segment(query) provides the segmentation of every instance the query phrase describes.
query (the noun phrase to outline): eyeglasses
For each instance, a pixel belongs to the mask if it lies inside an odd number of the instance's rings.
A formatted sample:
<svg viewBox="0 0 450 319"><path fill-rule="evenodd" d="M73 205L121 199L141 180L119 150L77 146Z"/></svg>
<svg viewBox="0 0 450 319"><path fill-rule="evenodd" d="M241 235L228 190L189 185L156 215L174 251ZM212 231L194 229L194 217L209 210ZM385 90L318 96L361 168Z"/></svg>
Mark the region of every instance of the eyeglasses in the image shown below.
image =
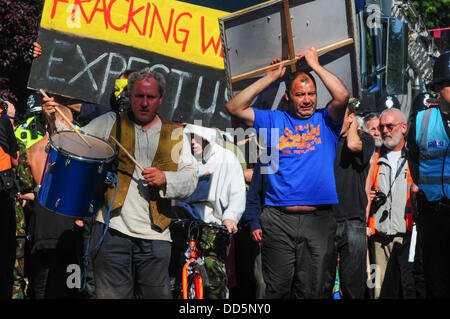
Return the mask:
<svg viewBox="0 0 450 319"><path fill-rule="evenodd" d="M388 131L392 131L394 128L395 127L402 124L403 123L392 124L394 123L390 123L388 124L384 124L386 125L381 124L379 125L380 131L383 131L385 126L388 130Z"/></svg>

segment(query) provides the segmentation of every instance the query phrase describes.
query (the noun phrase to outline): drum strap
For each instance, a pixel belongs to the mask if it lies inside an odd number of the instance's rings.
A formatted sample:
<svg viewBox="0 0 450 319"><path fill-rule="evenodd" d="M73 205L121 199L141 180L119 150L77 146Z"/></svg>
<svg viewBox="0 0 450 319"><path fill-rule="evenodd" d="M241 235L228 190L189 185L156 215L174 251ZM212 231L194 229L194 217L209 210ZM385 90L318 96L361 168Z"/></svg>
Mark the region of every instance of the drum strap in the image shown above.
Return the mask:
<svg viewBox="0 0 450 319"><path fill-rule="evenodd" d="M120 144L121 142L121 125L122 121L121 119L121 115L119 111L116 112L116 129L115 127L116 133L116 139ZM115 158L112 163L112 172L116 173L117 175L118 165L118 157L120 152L120 148L117 144L115 147L117 156Z"/></svg>
<svg viewBox="0 0 450 319"><path fill-rule="evenodd" d="M115 160L113 171L117 174L119 186L118 187L117 196L115 197L113 205L111 209L111 213L118 212L123 205L129 186L134 169L134 164L129 160L124 152L119 152ZM125 134L124 142L120 143L132 154L134 154L134 128L133 124L126 114L120 117L120 123L119 125L117 119L111 131L110 136L114 136L116 139L123 134ZM114 196L114 188L107 188L105 195L107 203L111 203ZM117 133L119 127L121 133Z"/></svg>
<svg viewBox="0 0 450 319"><path fill-rule="evenodd" d="M155 156L152 163L152 167L155 167L163 171L176 171L178 168L178 158L172 159L172 150L177 144L181 145L183 134L171 134L175 129L179 129L181 125L161 118L162 124L158 146ZM133 173L135 169L135 165L124 152L120 152L118 156L117 174L118 178L118 191L111 210L111 213L115 212L123 206ZM170 213L171 207L170 200L161 198L159 194L159 189L155 187L149 187L150 193L150 209L152 224L152 228L161 232L165 230L172 220L161 212ZM128 150L130 154L134 154L135 150L135 145L134 124L127 115L121 116L121 134L123 137L121 144ZM114 189L108 189L105 195L108 202L111 202L114 194ZM111 136L117 136L116 132L117 130L116 122L111 131ZM181 154L181 147L177 155Z"/></svg>

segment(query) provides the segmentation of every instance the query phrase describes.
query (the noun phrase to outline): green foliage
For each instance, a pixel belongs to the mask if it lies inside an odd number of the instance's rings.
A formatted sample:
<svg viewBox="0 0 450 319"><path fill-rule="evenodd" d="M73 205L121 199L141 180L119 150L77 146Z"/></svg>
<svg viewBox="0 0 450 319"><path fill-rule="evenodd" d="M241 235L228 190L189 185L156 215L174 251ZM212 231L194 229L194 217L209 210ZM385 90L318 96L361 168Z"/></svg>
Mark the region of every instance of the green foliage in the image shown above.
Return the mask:
<svg viewBox="0 0 450 319"><path fill-rule="evenodd" d="M450 0L430 0L426 1L411 1L417 10L418 13L422 16L425 23L428 29L443 28L450 27Z"/></svg>
<svg viewBox="0 0 450 319"><path fill-rule="evenodd" d="M0 95L14 102L16 102L22 99L22 95L27 94L26 87L28 73L31 62L31 56L29 53L32 44L37 38L43 4L43 0L25 1L0 0Z"/></svg>

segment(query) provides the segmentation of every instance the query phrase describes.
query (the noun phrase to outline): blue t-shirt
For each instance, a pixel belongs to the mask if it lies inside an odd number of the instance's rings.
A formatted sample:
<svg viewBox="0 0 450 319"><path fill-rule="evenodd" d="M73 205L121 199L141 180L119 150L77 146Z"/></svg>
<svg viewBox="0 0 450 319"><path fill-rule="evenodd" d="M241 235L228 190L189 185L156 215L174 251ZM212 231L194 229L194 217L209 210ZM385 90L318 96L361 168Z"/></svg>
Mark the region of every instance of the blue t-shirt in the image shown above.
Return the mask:
<svg viewBox="0 0 450 319"><path fill-rule="evenodd" d="M272 153L265 158L264 153L260 160L266 167L268 182L265 197L265 204L272 206L285 206L331 204L338 203L334 174L334 163L337 143L342 123L336 123L330 118L327 108L319 109L308 119L299 119L285 111L273 110L261 110L254 108L255 119L254 127L259 135L265 142L268 148ZM280 160L277 161L277 153Z"/></svg>

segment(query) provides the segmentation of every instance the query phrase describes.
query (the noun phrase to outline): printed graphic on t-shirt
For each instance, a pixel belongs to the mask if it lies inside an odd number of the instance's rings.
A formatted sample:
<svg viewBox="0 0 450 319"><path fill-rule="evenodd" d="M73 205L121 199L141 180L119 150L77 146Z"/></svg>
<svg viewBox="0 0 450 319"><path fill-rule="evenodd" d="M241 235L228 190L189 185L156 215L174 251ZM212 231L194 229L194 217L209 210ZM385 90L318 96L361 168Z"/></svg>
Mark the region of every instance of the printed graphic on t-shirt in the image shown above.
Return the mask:
<svg viewBox="0 0 450 319"><path fill-rule="evenodd" d="M280 143L278 144L278 148L282 153L287 154L303 154L312 151L316 150L316 145L321 144L320 129L320 123L315 128L313 124L308 124L304 126L300 125L295 126L295 133L286 127L284 130L284 134L279 138Z"/></svg>

